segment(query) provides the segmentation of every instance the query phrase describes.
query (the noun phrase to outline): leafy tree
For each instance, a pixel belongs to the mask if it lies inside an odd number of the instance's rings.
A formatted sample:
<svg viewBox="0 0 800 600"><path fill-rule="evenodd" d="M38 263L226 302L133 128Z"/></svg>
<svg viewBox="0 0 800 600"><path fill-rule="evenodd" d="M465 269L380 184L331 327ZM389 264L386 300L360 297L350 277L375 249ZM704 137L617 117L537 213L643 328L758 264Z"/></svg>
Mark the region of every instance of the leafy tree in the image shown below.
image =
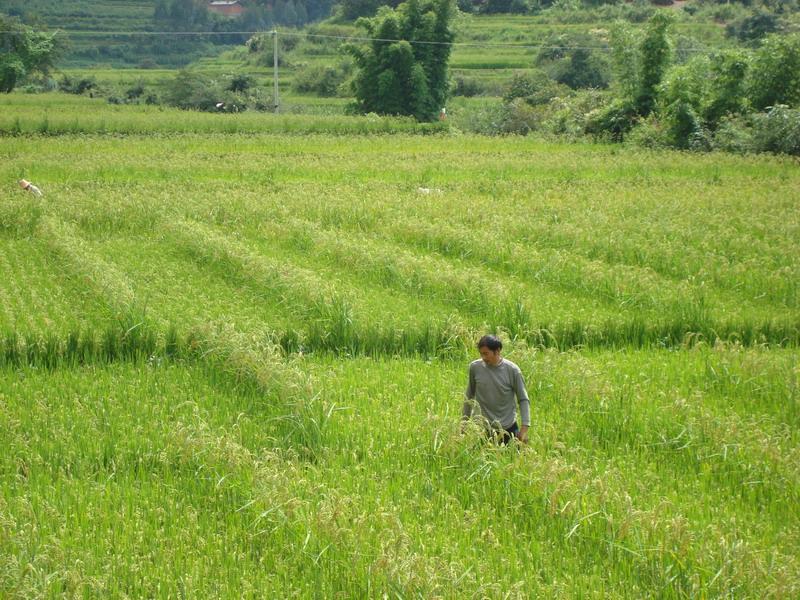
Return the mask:
<svg viewBox="0 0 800 600"><path fill-rule="evenodd" d="M10 93L22 79L33 72L47 73L54 63L59 53L60 47L55 33L38 32L24 25L17 18L7 18L0 15L0 92Z"/></svg>
<svg viewBox="0 0 800 600"><path fill-rule="evenodd" d="M214 84L205 76L185 70L178 73L170 86L165 98L167 103L178 108L211 111L219 101L220 95Z"/></svg>
<svg viewBox="0 0 800 600"><path fill-rule="evenodd" d="M612 71L614 75L616 96L632 101L639 87L640 69L640 62L638 48L638 41L634 32L626 22L618 21L611 29Z"/></svg>
<svg viewBox="0 0 800 600"><path fill-rule="evenodd" d="M710 127L714 129L723 117L745 112L747 104L745 82L749 67L749 56L741 51L729 51L721 54L711 63L710 75L707 79L709 87L708 98L703 109L703 116Z"/></svg>
<svg viewBox="0 0 800 600"><path fill-rule="evenodd" d="M376 14L380 6L391 4L383 0L342 0L339 4L339 8L341 16L344 20L355 20L361 17L370 17ZM397 6L396 1L390 6Z"/></svg>
<svg viewBox="0 0 800 600"><path fill-rule="evenodd" d="M227 90L234 92L245 92L255 85L255 81L253 77L244 73L239 73L232 76L226 87Z"/></svg>
<svg viewBox="0 0 800 600"><path fill-rule="evenodd" d="M585 88L608 88L608 80L607 67L590 49L578 48L573 51L569 59L561 63L556 70L555 80L574 89Z"/></svg>
<svg viewBox="0 0 800 600"><path fill-rule="evenodd" d="M748 94L754 107L760 110L780 104L796 107L800 104L800 34L784 35L773 34L766 38L761 48L756 52L750 73L748 88Z"/></svg>
<svg viewBox="0 0 800 600"><path fill-rule="evenodd" d="M449 26L454 11L450 0L408 0L395 10L383 8L376 17L359 19L356 24L363 27L372 40L368 46L348 46L347 51L353 55L358 71L353 81L357 106L361 111L385 114L411 115L420 120L432 120L444 104L448 93L447 66L454 36Z"/></svg>
<svg viewBox="0 0 800 600"><path fill-rule="evenodd" d="M670 63L670 53L671 49L668 37L668 29L673 20L672 16L663 10L653 16L648 23L644 38L639 48L640 54L639 84L634 103L638 113L642 116L646 116L652 112L656 103L658 87Z"/></svg>
<svg viewBox="0 0 800 600"><path fill-rule="evenodd" d="M514 99L521 98L529 105L534 106L548 104L553 98L569 94L570 90L552 79L544 71L535 71L528 73L516 74L512 79L502 98L506 104L510 104Z"/></svg>
<svg viewBox="0 0 800 600"><path fill-rule="evenodd" d="M490 14L507 13L512 12L512 0L485 0L481 6L480 12L486 14Z"/></svg>
<svg viewBox="0 0 800 600"><path fill-rule="evenodd" d="M777 31L780 25L780 20L775 14L763 10L759 10L753 14L730 23L726 28L726 34L730 37L735 37L742 42L756 42L768 34Z"/></svg>
<svg viewBox="0 0 800 600"><path fill-rule="evenodd" d="M671 144L680 148L688 148L693 137L699 134L703 126L698 107L701 105L704 94L704 79L702 75L706 72L703 68L694 68L694 63L673 68L662 86L661 101L663 108L660 112Z"/></svg>

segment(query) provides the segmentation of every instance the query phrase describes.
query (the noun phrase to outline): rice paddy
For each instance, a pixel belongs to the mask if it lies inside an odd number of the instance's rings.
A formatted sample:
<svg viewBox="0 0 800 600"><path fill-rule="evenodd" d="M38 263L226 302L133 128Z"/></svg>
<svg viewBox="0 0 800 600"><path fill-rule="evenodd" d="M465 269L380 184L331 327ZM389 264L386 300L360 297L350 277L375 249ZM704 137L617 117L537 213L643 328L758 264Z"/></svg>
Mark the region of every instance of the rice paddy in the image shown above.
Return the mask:
<svg viewBox="0 0 800 600"><path fill-rule="evenodd" d="M647 152L617 146L552 144L529 138L486 138L389 119L284 115L205 115L145 107L115 107L87 99L10 96L0 99L0 581L2 597L598 598L795 597L800 593L800 385L800 222L797 161L780 157ZM478 430L459 431L461 402L475 340L485 332L497 332L526 378L534 415L528 445L508 448L489 446ZM22 176L45 190L38 201L15 186Z"/></svg>

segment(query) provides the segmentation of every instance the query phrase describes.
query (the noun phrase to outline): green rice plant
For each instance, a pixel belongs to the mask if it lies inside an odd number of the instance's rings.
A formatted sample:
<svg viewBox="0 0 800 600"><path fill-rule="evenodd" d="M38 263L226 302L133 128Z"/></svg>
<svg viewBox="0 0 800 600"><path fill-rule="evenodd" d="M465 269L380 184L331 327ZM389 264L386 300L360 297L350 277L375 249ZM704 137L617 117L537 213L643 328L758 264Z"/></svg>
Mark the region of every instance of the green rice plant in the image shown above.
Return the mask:
<svg viewBox="0 0 800 600"><path fill-rule="evenodd" d="M19 337L16 331L5 331L3 338L3 352L2 354L3 366L16 366L20 364L20 342Z"/></svg>
<svg viewBox="0 0 800 600"><path fill-rule="evenodd" d="M115 318L140 321L143 316L142 311L136 305L135 295L129 282L119 271L95 255L87 242L82 239L76 229L67 223L48 215L41 218L36 232L58 260L63 262L68 269L72 271L79 280L88 286L105 301Z"/></svg>

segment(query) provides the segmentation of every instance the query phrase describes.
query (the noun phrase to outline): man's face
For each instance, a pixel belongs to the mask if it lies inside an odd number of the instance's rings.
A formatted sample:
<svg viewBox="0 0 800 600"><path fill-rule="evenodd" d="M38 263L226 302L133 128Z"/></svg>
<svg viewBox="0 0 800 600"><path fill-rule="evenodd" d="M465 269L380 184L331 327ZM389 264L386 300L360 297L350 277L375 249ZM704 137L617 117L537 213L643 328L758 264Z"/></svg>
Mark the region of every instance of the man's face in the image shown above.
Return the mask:
<svg viewBox="0 0 800 600"><path fill-rule="evenodd" d="M479 348L479 352L482 359L487 365L497 365L500 359L500 350L491 351L488 347L482 346Z"/></svg>

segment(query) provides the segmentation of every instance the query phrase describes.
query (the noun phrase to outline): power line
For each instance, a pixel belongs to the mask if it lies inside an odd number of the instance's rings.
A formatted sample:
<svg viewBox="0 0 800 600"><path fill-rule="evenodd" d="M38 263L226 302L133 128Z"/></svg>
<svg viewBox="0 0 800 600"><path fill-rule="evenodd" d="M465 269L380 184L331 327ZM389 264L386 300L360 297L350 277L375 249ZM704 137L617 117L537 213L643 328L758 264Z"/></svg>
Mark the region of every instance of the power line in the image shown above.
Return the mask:
<svg viewBox="0 0 800 600"><path fill-rule="evenodd" d="M342 40L345 41L394 43L404 41L413 45L442 45L454 47L493 48L510 48L528 50L587 50L606 51L610 50L610 46L593 46L545 45L486 42L450 42L419 40L410 40L386 38L374 38L354 35L352 36L317 34L303 32L282 31L278 33L283 36ZM271 31L241 31L219 32L203 31L197 32L175 31L107 31L69 30L56 30L55 33L66 33L77 37L86 36L124 37L143 36L151 37L164 36L217 36L271 34ZM724 48L681 48L681 52L707 52ZM0 32L0 35L16 35L20 32Z"/></svg>

